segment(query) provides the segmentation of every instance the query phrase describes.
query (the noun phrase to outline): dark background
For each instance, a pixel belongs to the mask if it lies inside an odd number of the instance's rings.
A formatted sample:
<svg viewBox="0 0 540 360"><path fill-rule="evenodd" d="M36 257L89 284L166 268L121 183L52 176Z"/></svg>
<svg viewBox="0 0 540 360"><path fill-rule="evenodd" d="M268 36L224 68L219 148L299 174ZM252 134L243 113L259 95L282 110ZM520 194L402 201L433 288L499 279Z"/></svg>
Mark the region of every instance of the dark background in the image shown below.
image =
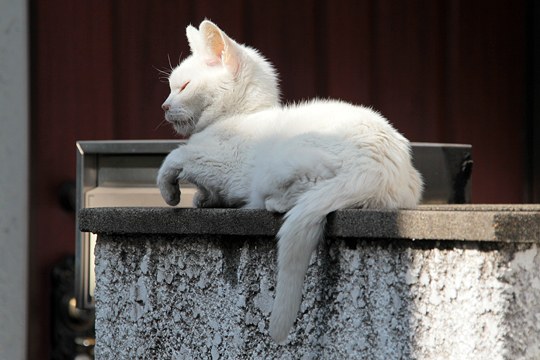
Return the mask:
<svg viewBox="0 0 540 360"><path fill-rule="evenodd" d="M280 74L284 102L320 97L333 97L372 107L380 111L411 141L459 143L473 144L473 203L505 203L540 202L540 174L538 106L538 69L535 65L538 58L538 7L533 0L511 1L426 0L420 1L364 0L284 0L274 1L240 0L226 1L158 0L149 1L33 0L31 6L31 87L32 91L31 198L31 314L30 357L40 358L50 350L50 274L52 265L63 256L74 252L74 214L61 208L58 189L75 178L75 141L113 139L167 139L176 137L169 126L159 126L163 118L160 106L168 93L168 86L160 78L159 70L169 70L169 60L174 66L189 53L185 32L186 24L198 25L205 17L214 21L234 39L257 48L274 63Z"/></svg>

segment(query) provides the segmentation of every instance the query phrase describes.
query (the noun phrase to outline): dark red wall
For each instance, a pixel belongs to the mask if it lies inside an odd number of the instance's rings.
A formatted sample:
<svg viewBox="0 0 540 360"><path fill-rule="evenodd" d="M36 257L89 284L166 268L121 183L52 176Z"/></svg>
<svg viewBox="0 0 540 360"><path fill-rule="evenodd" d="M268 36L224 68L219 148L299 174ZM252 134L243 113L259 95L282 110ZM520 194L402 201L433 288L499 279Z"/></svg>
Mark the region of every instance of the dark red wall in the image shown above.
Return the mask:
<svg viewBox="0 0 540 360"><path fill-rule="evenodd" d="M48 290L51 265L63 255L74 253L74 215L61 209L57 195L60 184L75 177L75 141L95 139L158 139L175 137L170 126L163 126L160 105L168 93L168 86L160 80L160 72L189 53L184 33L187 24L197 24L206 17L216 22L232 37L259 49L272 61L280 72L284 101L293 101L316 97L333 97L373 107L379 110L412 141L470 143L474 148L473 201L477 203L524 202L525 183L526 35L526 1L475 1L457 0L435 1L282 0L274 1L238 0L231 1L169 0L140 1L34 0L32 4L32 163L32 248L35 264L32 270L33 297L31 311L35 338L45 339L31 350L33 354L48 350L49 320Z"/></svg>

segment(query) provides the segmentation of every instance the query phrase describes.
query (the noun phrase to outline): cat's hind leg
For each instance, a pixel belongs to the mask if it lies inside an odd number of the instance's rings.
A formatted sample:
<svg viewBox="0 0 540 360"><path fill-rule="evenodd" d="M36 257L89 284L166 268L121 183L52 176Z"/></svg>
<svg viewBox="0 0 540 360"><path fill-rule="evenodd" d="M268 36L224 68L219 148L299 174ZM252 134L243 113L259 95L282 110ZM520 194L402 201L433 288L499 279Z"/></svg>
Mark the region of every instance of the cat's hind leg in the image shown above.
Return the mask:
<svg viewBox="0 0 540 360"><path fill-rule="evenodd" d="M269 195L268 193L264 200L264 207L269 211L283 213L287 212L296 205L300 196L318 183L332 178L336 175L335 167L328 167L323 164L319 164L316 168L293 173L291 177L287 179L282 179L282 181Z"/></svg>

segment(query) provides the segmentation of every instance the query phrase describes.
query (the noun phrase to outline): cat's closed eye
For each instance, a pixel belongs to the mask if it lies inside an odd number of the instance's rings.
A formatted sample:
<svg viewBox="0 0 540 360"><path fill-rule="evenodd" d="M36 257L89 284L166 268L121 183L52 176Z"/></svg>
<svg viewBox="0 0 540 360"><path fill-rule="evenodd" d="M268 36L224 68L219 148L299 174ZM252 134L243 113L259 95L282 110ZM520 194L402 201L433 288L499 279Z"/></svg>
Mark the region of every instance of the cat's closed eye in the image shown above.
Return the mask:
<svg viewBox="0 0 540 360"><path fill-rule="evenodd" d="M187 87L190 82L191 81L187 81L179 88L179 92L181 92Z"/></svg>

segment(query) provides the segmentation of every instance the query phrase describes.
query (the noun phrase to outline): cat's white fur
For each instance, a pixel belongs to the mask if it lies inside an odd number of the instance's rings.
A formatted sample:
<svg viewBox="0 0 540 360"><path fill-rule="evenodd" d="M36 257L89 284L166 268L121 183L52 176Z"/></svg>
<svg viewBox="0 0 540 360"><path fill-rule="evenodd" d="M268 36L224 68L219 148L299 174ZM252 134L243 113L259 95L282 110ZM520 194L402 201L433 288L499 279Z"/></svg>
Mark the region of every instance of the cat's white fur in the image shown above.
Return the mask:
<svg viewBox="0 0 540 360"><path fill-rule="evenodd" d="M280 106L278 80L273 67L255 50L235 42L210 21L202 21L198 30L188 25L186 32L192 54L173 70L169 78L171 93L162 106L165 111L165 117L181 135L191 135L188 142L168 155L159 171L158 184L165 201L171 205L178 204L180 196L178 180L186 180L195 184L199 189L194 201L197 207L234 207L259 208L286 214L278 235L278 269L276 293L270 323L270 335L278 342L284 342L295 319L301 302L303 283L311 255L323 235L327 215L335 210L354 207L388 209L416 207L423 191L421 177L411 164L410 143L401 135L378 113L370 109L338 101L316 100L296 105Z"/></svg>

